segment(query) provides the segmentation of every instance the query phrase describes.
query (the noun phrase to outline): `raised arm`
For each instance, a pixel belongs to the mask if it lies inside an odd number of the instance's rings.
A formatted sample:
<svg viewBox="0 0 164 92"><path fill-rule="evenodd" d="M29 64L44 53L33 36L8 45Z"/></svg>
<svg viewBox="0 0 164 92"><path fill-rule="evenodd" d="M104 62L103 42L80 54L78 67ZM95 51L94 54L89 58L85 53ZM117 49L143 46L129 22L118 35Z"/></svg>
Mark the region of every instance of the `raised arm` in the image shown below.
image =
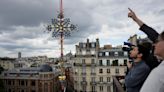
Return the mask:
<svg viewBox="0 0 164 92"><path fill-rule="evenodd" d="M141 31L143 31L148 37L151 41L153 41L154 44L157 39L159 35L157 32L157 31L150 27L145 24L144 23L144 22L137 17L135 13L132 9L128 8L129 10L128 17L134 20L139 26Z"/></svg>
<svg viewBox="0 0 164 92"><path fill-rule="evenodd" d="M135 12L134 12L129 8L128 8L130 12L128 13L128 17L132 18L140 27L144 24L143 21L142 21L136 16Z"/></svg>

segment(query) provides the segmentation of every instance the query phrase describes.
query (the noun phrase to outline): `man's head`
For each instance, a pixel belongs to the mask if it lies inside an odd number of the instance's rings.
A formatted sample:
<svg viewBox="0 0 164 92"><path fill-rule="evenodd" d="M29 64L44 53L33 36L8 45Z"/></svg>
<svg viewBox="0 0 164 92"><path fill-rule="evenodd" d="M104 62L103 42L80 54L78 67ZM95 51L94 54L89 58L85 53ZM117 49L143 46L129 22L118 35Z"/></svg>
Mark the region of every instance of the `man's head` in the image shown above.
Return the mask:
<svg viewBox="0 0 164 92"><path fill-rule="evenodd" d="M154 54L162 58L163 60L164 58L164 30L159 36L157 42L155 44L155 49Z"/></svg>
<svg viewBox="0 0 164 92"><path fill-rule="evenodd" d="M143 60L145 60L149 55L152 47L151 43L147 42L145 42L138 44L138 45L133 47L133 50L130 51L130 57L135 59L139 58Z"/></svg>

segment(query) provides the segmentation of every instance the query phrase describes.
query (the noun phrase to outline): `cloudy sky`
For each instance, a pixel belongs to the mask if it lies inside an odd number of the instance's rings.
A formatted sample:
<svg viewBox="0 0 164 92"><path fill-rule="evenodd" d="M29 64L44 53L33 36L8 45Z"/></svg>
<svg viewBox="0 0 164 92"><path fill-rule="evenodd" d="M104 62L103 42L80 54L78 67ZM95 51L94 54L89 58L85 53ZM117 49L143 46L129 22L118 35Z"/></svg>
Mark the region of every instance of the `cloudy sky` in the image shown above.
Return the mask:
<svg viewBox="0 0 164 92"><path fill-rule="evenodd" d="M99 39L101 46L106 45L104 44L121 45L125 41L132 35L136 34L142 37L146 37L145 34L138 30L139 26L132 21L132 20L127 17L128 11L128 7L134 10L139 17L147 24L156 29L159 33L164 30L164 5L163 7L164 1L162 0L63 0L65 18L70 18L72 24L78 25L78 31L72 33L71 37L65 38L64 49L64 53L67 53L71 51L75 53L75 45L81 42L85 42L88 37L91 41L95 41L96 38L100 38ZM56 57L60 56L60 47L59 38L51 39L50 34L43 32L46 30L45 25L51 24L51 19L56 17L59 12L59 0L0 0L0 57L6 57L4 56L13 57L17 57L17 52L22 52L22 57L31 56L46 55L49 57Z"/></svg>

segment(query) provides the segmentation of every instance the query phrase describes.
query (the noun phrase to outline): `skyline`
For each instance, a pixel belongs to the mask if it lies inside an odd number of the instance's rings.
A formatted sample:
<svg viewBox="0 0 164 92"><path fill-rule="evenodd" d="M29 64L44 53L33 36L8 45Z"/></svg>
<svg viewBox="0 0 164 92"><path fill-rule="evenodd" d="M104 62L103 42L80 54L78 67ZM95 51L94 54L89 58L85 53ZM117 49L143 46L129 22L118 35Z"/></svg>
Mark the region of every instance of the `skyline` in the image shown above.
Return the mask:
<svg viewBox="0 0 164 92"><path fill-rule="evenodd" d="M147 37L144 33L140 31L138 25L131 19L127 17L128 12L128 7L132 9L139 17L142 20L147 24L155 29L159 33L164 30L163 23L164 25L164 16L162 16L164 13L163 0L158 0L154 1L154 0L145 1L141 0L133 1L135 0L123 0L125 1L120 0L114 1L116 0L79 0L63 0L63 5L65 18L70 18L72 24L78 25L78 31L72 33L70 37L66 37L64 40L64 54L65 54L71 51L74 53L75 51L75 46L80 42L85 42L88 37L90 41L94 41L99 38L101 48L104 44L111 44L115 46L118 45L123 45L123 42L128 40L129 37L135 34L142 37ZM59 12L59 0L11 0L1 0L0 3L0 48L1 54L0 52L0 57L8 56L9 57L17 57L17 52L22 52L22 57L36 56L45 55L49 57L60 57L60 51L59 38L51 38L50 34L44 32L46 29L45 25L51 24L51 18L56 18Z"/></svg>

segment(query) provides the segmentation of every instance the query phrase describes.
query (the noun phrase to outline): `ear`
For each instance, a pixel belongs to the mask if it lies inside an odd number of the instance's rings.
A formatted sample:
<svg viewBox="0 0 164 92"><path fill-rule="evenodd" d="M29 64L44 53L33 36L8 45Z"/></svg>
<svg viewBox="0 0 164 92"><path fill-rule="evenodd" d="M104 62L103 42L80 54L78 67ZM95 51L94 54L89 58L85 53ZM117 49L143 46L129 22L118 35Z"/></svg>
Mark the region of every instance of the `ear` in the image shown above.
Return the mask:
<svg viewBox="0 0 164 92"><path fill-rule="evenodd" d="M141 53L137 55L139 58L142 58L143 54Z"/></svg>

